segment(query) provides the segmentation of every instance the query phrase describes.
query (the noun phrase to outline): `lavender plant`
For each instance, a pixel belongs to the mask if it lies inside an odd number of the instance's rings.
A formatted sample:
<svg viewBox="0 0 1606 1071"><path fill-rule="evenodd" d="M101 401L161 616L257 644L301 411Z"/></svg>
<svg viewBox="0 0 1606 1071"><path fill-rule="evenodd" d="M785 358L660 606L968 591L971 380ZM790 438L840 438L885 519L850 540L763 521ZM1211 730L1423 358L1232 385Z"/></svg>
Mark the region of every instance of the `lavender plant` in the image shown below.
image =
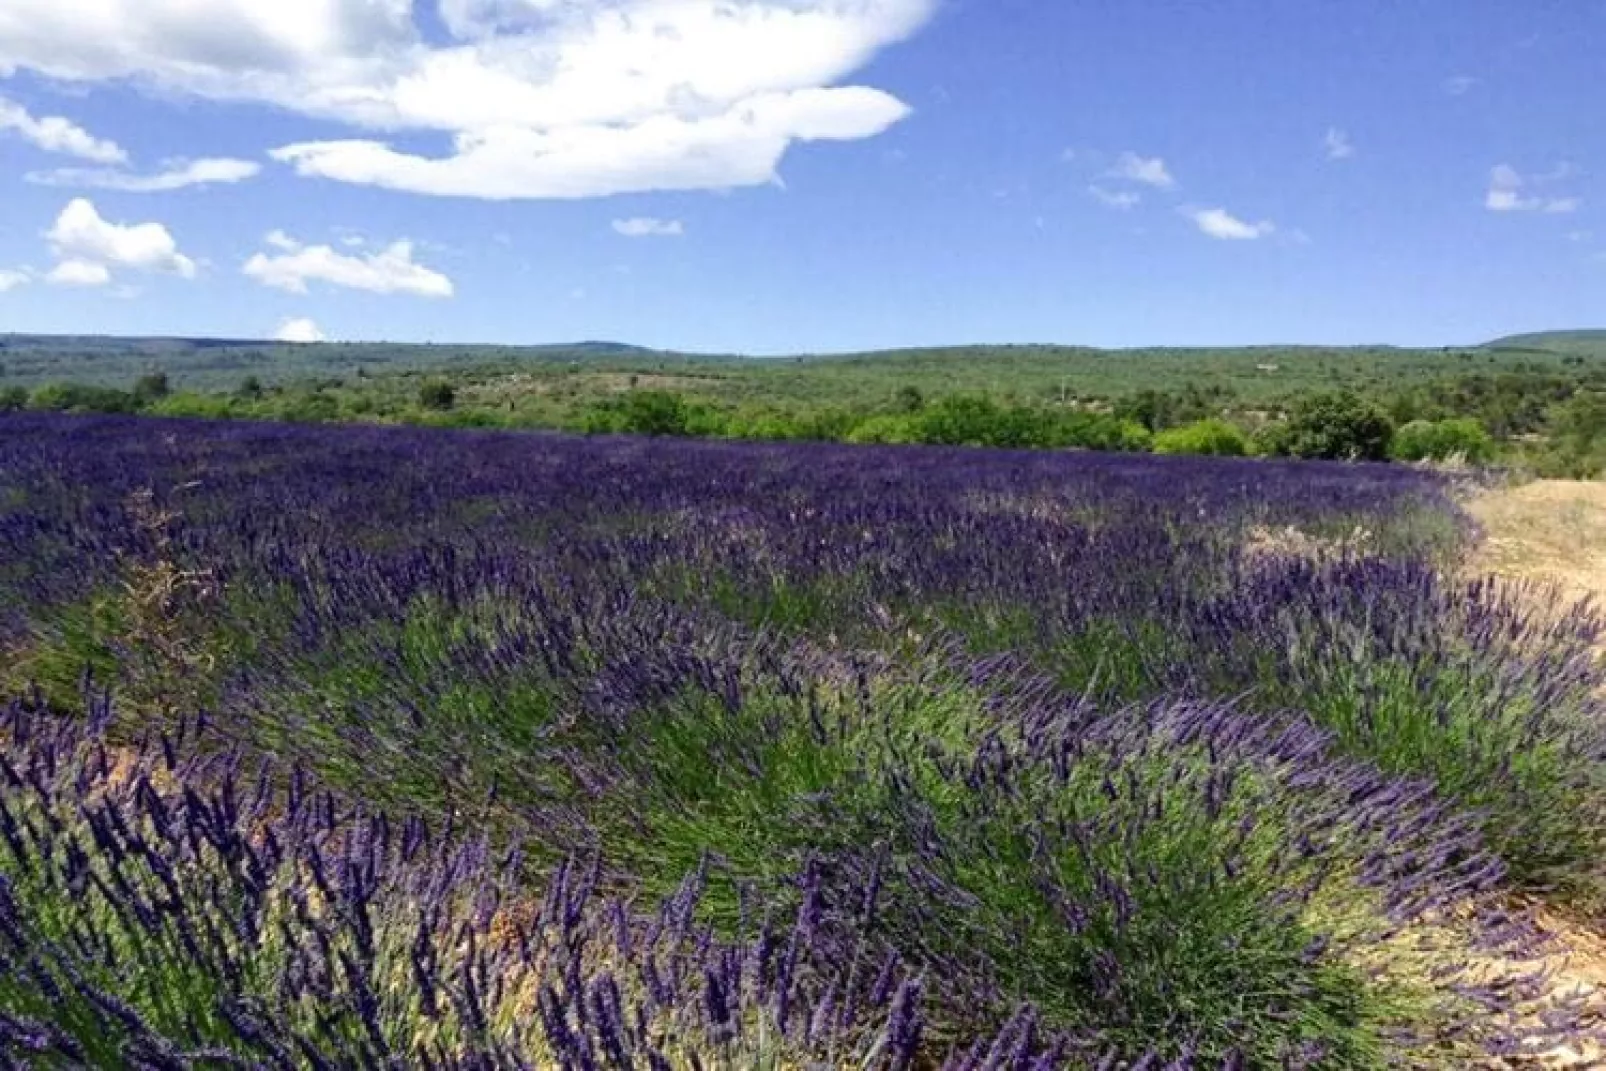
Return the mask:
<svg viewBox="0 0 1606 1071"><path fill-rule="evenodd" d="M92 717L90 728L24 703L1 726L16 835L4 873L18 925L0 1009L67 1062L657 1066L1095 1066L1150 1059L1180 1067L1442 1065L1483 1049L1527 1051L1576 1026L1561 1007L1541 1021L1524 1002L1543 979L1480 989L1466 968L1534 951L1528 926L1489 915L1511 884L1587 902L1606 835L1592 616L1539 620L1510 592L1444 578L1463 525L1440 477L1408 469L1075 455L726 444L18 415L0 424L0 680ZM117 720L81 698L85 667L127 711ZM1259 533L1291 525L1323 551L1262 546ZM145 1028L83 993L72 978L133 1011ZM152 822L234 831L166 837ZM521 846L510 865L492 865L490 843Z"/></svg>

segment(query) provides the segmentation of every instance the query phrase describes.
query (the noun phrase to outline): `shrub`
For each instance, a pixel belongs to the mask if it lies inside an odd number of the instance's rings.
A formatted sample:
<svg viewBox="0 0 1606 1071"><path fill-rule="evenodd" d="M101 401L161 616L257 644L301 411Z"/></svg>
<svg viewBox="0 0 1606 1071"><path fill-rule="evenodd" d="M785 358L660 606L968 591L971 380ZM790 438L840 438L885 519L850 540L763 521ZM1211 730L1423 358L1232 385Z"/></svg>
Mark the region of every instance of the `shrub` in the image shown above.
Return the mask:
<svg viewBox="0 0 1606 1071"><path fill-rule="evenodd" d="M917 441L917 431L914 421L907 415L901 414L881 414L867 418L849 431L846 437L847 442L859 444L909 444Z"/></svg>
<svg viewBox="0 0 1606 1071"><path fill-rule="evenodd" d="M446 380L428 380L419 388L419 404L428 410L443 411L454 408L456 398L454 388Z"/></svg>
<svg viewBox="0 0 1606 1071"><path fill-rule="evenodd" d="M170 393L170 385L166 373L159 371L142 376L135 382L132 392L135 402L141 405L146 405L165 397Z"/></svg>
<svg viewBox="0 0 1606 1071"><path fill-rule="evenodd" d="M1400 428L1392 441L1390 455L1397 460L1405 461L1444 460L1457 456L1473 463L1487 462L1494 455L1494 441L1479 422L1471 418L1458 418L1440 421L1414 420Z"/></svg>
<svg viewBox="0 0 1606 1071"><path fill-rule="evenodd" d="M0 412L12 412L24 409L28 402L28 394L25 388L14 386L0 390Z"/></svg>
<svg viewBox="0 0 1606 1071"><path fill-rule="evenodd" d="M135 398L130 394L113 389L72 383L45 384L36 389L30 397L28 407L35 410L67 412L127 413L136 409Z"/></svg>
<svg viewBox="0 0 1606 1071"><path fill-rule="evenodd" d="M1387 459L1394 429L1388 417L1374 405L1349 391L1311 396L1298 402L1286 423L1269 427L1258 440L1262 452L1273 455L1312 459L1381 461Z"/></svg>
<svg viewBox="0 0 1606 1071"><path fill-rule="evenodd" d="M1153 448L1155 453L1172 455L1243 456L1248 453L1249 444L1243 433L1235 426L1217 418L1209 418L1195 423L1161 432L1154 437Z"/></svg>

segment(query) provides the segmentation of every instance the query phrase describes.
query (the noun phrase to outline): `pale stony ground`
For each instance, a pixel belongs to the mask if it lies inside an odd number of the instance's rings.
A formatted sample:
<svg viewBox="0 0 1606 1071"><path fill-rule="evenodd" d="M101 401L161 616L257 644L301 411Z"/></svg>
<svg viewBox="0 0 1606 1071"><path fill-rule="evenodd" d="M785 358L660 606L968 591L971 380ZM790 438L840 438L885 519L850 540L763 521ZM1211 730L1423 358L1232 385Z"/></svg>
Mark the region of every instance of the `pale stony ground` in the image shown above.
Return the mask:
<svg viewBox="0 0 1606 1071"><path fill-rule="evenodd" d="M1548 606L1560 607L1584 597L1594 600L1606 611L1606 483L1544 480L1486 491L1469 498L1464 505L1483 530L1483 536L1468 565L1471 571L1555 586ZM1606 923L1599 919L1570 918L1542 908L1538 918L1564 941L1569 950L1546 964L1554 973L1557 992L1582 988L1597 995L1597 1001L1606 1011ZM1562 1050L1545 1062L1551 1066L1606 1067L1606 1053L1597 1045L1578 1045Z"/></svg>

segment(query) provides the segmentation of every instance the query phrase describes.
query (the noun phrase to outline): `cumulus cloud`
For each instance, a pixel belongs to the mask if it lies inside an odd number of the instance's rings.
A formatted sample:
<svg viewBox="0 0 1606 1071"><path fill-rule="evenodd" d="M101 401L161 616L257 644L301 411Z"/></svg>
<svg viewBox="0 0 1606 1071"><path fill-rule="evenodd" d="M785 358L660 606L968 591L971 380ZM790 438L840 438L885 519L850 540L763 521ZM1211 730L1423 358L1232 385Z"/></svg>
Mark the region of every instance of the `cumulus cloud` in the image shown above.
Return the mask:
<svg viewBox="0 0 1606 1071"><path fill-rule="evenodd" d="M195 262L180 252L171 233L160 223L119 224L103 219L91 201L78 197L67 204L45 236L58 262L45 278L60 285L99 286L110 282L115 271L165 272L189 279L197 275Z"/></svg>
<svg viewBox="0 0 1606 1071"><path fill-rule="evenodd" d="M314 321L309 318L292 318L284 321L275 334L275 341L289 343L308 344L326 341L326 336Z"/></svg>
<svg viewBox="0 0 1606 1071"><path fill-rule="evenodd" d="M47 281L55 285L82 287L99 287L109 284L112 278L110 270L105 265L95 262L76 259L68 259L57 264L46 276Z"/></svg>
<svg viewBox="0 0 1606 1071"><path fill-rule="evenodd" d="M1141 194L1130 191L1111 191L1097 185L1091 185L1088 193L1101 203L1109 207L1122 210L1131 209L1141 202L1142 198Z"/></svg>
<svg viewBox="0 0 1606 1071"><path fill-rule="evenodd" d="M633 238L650 237L679 237L685 234L683 223L679 220L668 220L646 217L614 220L611 228L620 235Z"/></svg>
<svg viewBox="0 0 1606 1071"><path fill-rule="evenodd" d="M1130 151L1122 153L1109 173L1110 177L1118 178L1164 189L1172 188L1176 183L1163 159L1158 157L1146 158Z"/></svg>
<svg viewBox="0 0 1606 1071"><path fill-rule="evenodd" d="M1276 227L1270 220L1252 223L1237 218L1224 209L1219 207L1204 209L1183 209L1184 214L1194 222L1201 232L1214 239L1243 241L1259 239L1275 233Z"/></svg>
<svg viewBox="0 0 1606 1071"><path fill-rule="evenodd" d="M1563 165L1551 172L1537 177L1526 177L1509 164L1498 164L1491 171L1490 181L1485 200L1485 208L1495 212L1541 212L1555 214L1573 213L1581 206L1581 199L1572 196L1552 197L1529 192L1533 186L1568 179L1575 173L1568 165Z"/></svg>
<svg viewBox="0 0 1606 1071"><path fill-rule="evenodd" d="M83 82L123 77L171 93L274 104L308 115L341 122L374 134L284 146L275 156L302 174L430 194L500 198L579 197L646 189L725 188L773 182L784 151L799 141L859 139L876 135L909 114L905 104L874 88L841 84L881 50L915 33L931 16L938 0L440 0L436 11L448 37L420 29L410 0L214 0L8 0L0 9L0 74L19 68ZM450 154L423 155L397 147L391 133L439 131L453 136Z"/></svg>
<svg viewBox="0 0 1606 1071"><path fill-rule="evenodd" d="M1331 127L1327 130L1324 140L1324 149L1328 160L1339 160L1346 159L1354 155L1354 149L1347 132L1335 127Z"/></svg>
<svg viewBox="0 0 1606 1071"><path fill-rule="evenodd" d="M28 173L27 181L43 185L95 188L126 192L166 192L199 185L238 183L254 177L262 170L257 162L228 158L206 158L188 161L169 161L159 173L140 175L118 170L70 168Z"/></svg>
<svg viewBox="0 0 1606 1071"><path fill-rule="evenodd" d="M74 156L97 163L108 164L124 163L128 158L127 153L114 142L95 137L71 121L61 117L36 118L21 106L6 98L0 96L0 130L14 133L42 150Z"/></svg>
<svg viewBox="0 0 1606 1071"><path fill-rule="evenodd" d="M415 262L412 242L398 240L382 250L367 255L345 255L328 245L305 246L280 231L273 231L266 241L281 252L274 255L258 252L243 267L243 274L267 286L295 293L307 293L309 281L318 281L333 286L382 294L406 294L434 298L450 298L454 292L453 283L447 276Z"/></svg>
<svg viewBox="0 0 1606 1071"><path fill-rule="evenodd" d="M0 295L27 284L31 281L31 273L22 269L0 269Z"/></svg>

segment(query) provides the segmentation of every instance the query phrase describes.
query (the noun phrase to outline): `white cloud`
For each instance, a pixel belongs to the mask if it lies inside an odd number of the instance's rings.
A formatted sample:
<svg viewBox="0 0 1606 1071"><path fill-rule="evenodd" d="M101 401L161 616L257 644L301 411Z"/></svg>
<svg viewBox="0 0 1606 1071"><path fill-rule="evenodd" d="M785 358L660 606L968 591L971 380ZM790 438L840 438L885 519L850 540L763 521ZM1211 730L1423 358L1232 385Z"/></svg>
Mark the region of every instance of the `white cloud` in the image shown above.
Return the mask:
<svg viewBox="0 0 1606 1071"><path fill-rule="evenodd" d="M87 287L98 287L111 283L111 272L105 265L95 262L76 259L68 259L57 264L46 276L47 281L55 285Z"/></svg>
<svg viewBox="0 0 1606 1071"><path fill-rule="evenodd" d="M680 220L668 220L645 217L614 220L611 228L620 235L633 238L648 237L678 237L685 234L684 227Z"/></svg>
<svg viewBox="0 0 1606 1071"><path fill-rule="evenodd" d="M399 152L381 142L366 140L302 143L275 149L270 155L302 174L425 194L501 200L523 198L579 198L656 190L724 189L773 182L781 157L794 140L852 140L875 135L907 115L907 107L878 89L846 88L806 90L751 98L721 114L689 119L667 114L624 126L586 125L544 130L512 126L458 134L451 156L428 157Z"/></svg>
<svg viewBox="0 0 1606 1071"><path fill-rule="evenodd" d="M1212 238L1222 240L1254 240L1274 234L1277 227L1270 221L1251 223L1237 218L1222 208L1182 209L1183 213L1194 222L1201 232Z"/></svg>
<svg viewBox="0 0 1606 1071"><path fill-rule="evenodd" d="M314 321L308 318L292 318L284 321L275 334L275 341L290 343L316 343L326 341L326 336Z"/></svg>
<svg viewBox="0 0 1606 1071"><path fill-rule="evenodd" d="M1526 193L1535 184L1546 184L1570 178L1575 172L1569 165L1563 165L1554 171L1540 176L1526 177L1508 164L1498 164L1491 171L1490 183L1485 199L1485 208L1495 212L1541 212L1553 214L1565 214L1574 212L1582 205L1581 199L1572 196L1548 197Z"/></svg>
<svg viewBox="0 0 1606 1071"><path fill-rule="evenodd" d="M59 117L36 118L21 106L6 98L0 96L0 131L12 131L42 150L75 156L98 163L113 164L126 162L128 153L112 141L97 138L69 120ZM0 74L4 73L4 64L0 62Z"/></svg>
<svg viewBox="0 0 1606 1071"><path fill-rule="evenodd" d="M92 201L78 197L66 205L51 228L45 235L58 261L57 265L46 277L48 281L63 285L96 286L109 283L115 270L125 269L149 272L166 272L188 279L196 275L196 263L180 252L173 237L162 224L154 222L123 225L102 219Z"/></svg>
<svg viewBox="0 0 1606 1071"><path fill-rule="evenodd" d="M1331 127L1327 130L1324 140L1324 149L1329 160L1339 160L1346 159L1354 155L1353 145L1345 131L1335 127Z"/></svg>
<svg viewBox="0 0 1606 1071"><path fill-rule="evenodd" d="M1141 194L1130 191L1111 191L1096 185L1091 185L1088 191L1096 200L1109 207L1124 210L1130 209L1140 203L1142 199Z"/></svg>
<svg viewBox="0 0 1606 1071"><path fill-rule="evenodd" d="M167 192L197 185L238 183L256 176L261 170L261 165L251 161L227 158L207 158L190 161L169 161L161 173L141 175L110 169L59 169L51 171L28 173L27 181L42 185L96 188L127 192Z"/></svg>
<svg viewBox="0 0 1606 1071"><path fill-rule="evenodd" d="M383 294L402 293L433 298L450 298L454 292L453 283L447 276L414 262L412 242L398 241L379 251L364 255L345 255L328 245L305 246L279 231L273 231L267 238L268 243L281 251L278 255L254 254L243 267L243 274L265 285L295 293L307 293L309 281L320 281L334 286Z"/></svg>
<svg viewBox="0 0 1606 1071"><path fill-rule="evenodd" d="M934 14L936 0L440 0L437 10L450 40L415 23L412 0L25 0L0 3L0 75L23 68L63 79L87 81L126 78L168 93L222 100L264 102L375 132L438 131L454 135L449 156L417 156L383 137L365 136L284 146L276 156L303 174L432 194L503 198L579 197L646 189L726 188L772 182L786 148L799 141L858 139L876 135L909 114L906 105L880 90L842 83L880 51L916 32Z"/></svg>
<svg viewBox="0 0 1606 1071"><path fill-rule="evenodd" d="M24 269L0 269L0 295L25 285L31 281L32 273Z"/></svg>
<svg viewBox="0 0 1606 1071"><path fill-rule="evenodd" d="M1113 169L1109 172L1109 176L1165 189L1175 186L1175 180L1161 157L1146 158L1128 150L1119 156Z"/></svg>
<svg viewBox="0 0 1606 1071"><path fill-rule="evenodd" d="M1463 74L1445 79L1441 84L1442 91L1451 96L1463 96L1472 90L1478 83L1478 79Z"/></svg>

